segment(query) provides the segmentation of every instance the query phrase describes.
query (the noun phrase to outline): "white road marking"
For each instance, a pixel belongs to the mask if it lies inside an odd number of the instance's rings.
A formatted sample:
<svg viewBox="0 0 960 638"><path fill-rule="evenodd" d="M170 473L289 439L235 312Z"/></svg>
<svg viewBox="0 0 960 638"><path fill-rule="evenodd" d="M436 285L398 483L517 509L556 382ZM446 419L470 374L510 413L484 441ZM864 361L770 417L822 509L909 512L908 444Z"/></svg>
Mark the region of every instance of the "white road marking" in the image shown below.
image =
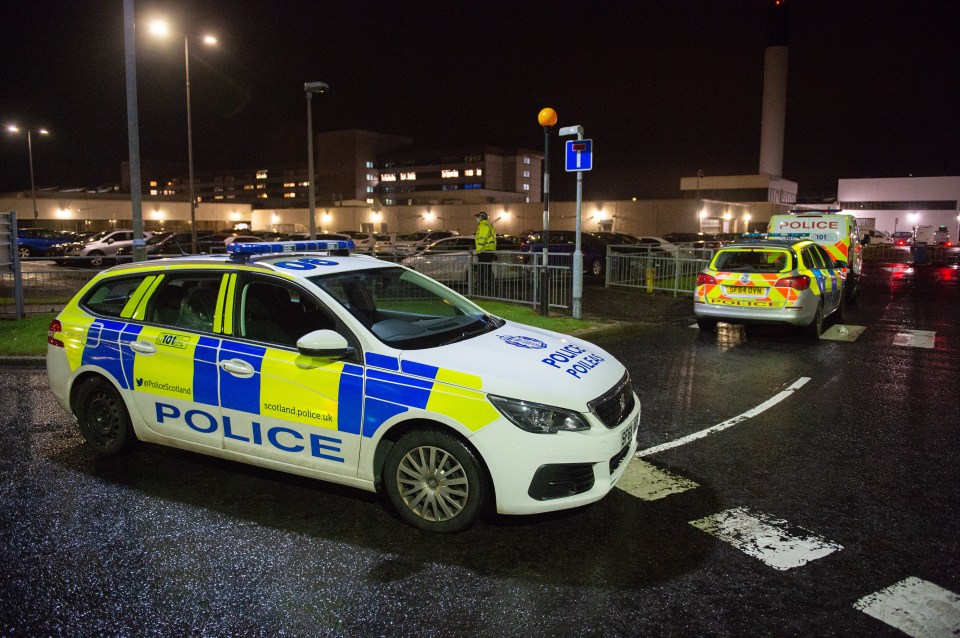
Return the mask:
<svg viewBox="0 0 960 638"><path fill-rule="evenodd" d="M960 635L960 596L929 582L916 577L910 577L884 589L860 599L853 607L915 638L950 637Z"/></svg>
<svg viewBox="0 0 960 638"><path fill-rule="evenodd" d="M785 570L800 566L841 549L841 545L828 541L805 529L791 524L784 520L753 512L745 508L735 508L691 522L693 526L713 535L778 570Z"/></svg>
<svg viewBox="0 0 960 638"><path fill-rule="evenodd" d="M657 500L670 495L699 487L696 482L669 472L638 458L632 458L629 464L617 485L618 488L642 500L649 501Z"/></svg>
<svg viewBox="0 0 960 638"><path fill-rule="evenodd" d="M935 335L935 331L908 330L896 334L893 341L893 345L926 348L934 349Z"/></svg>
<svg viewBox="0 0 960 638"><path fill-rule="evenodd" d="M821 334L820 339L843 341L850 342L854 341L866 330L866 326L862 326L843 324L835 324Z"/></svg>
<svg viewBox="0 0 960 638"><path fill-rule="evenodd" d="M636 457L643 457L674 448L724 430L761 413L777 404L790 396L798 389L811 380L807 377L801 377L783 391L755 407L733 418L711 427L670 442L636 452Z"/></svg>

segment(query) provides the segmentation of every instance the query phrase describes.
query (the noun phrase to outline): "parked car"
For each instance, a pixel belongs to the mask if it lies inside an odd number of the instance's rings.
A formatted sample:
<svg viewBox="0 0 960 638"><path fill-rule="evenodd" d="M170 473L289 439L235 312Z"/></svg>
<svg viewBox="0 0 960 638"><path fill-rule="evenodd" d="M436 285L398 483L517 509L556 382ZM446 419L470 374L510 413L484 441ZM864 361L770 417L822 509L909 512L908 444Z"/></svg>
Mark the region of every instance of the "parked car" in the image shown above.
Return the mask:
<svg viewBox="0 0 960 638"><path fill-rule="evenodd" d="M46 256L50 248L55 245L64 241L64 236L60 233L49 229L28 227L28 228L17 228L17 247L19 258L39 257Z"/></svg>
<svg viewBox="0 0 960 638"><path fill-rule="evenodd" d="M63 235L60 242L49 247L47 253L47 257L53 258L58 265L65 265L71 260L66 257L73 250L82 247L87 240L96 235L98 231L79 231Z"/></svg>
<svg viewBox="0 0 960 638"><path fill-rule="evenodd" d="M908 246L912 245L913 235L911 231L897 231L891 235L894 245L899 246Z"/></svg>
<svg viewBox="0 0 960 638"><path fill-rule="evenodd" d="M733 243L720 249L705 269L698 274L693 307L699 329L712 332L720 321L731 323L781 323L800 327L808 336L817 337L822 333L825 320L833 314L841 321L844 293L843 260L834 260L824 248L813 240L798 238L757 238Z"/></svg>
<svg viewBox="0 0 960 638"><path fill-rule="evenodd" d="M399 236L394 244L394 251L399 255L407 256L418 253L434 242L438 240L459 235L458 231L438 230L433 231L421 231L414 233Z"/></svg>
<svg viewBox="0 0 960 638"><path fill-rule="evenodd" d="M655 236L638 236L640 246L641 245L656 248L672 256L678 255L680 251L680 247L664 238Z"/></svg>
<svg viewBox="0 0 960 638"><path fill-rule="evenodd" d="M193 254L192 245L192 232L165 232L155 234L145 241L147 257L156 257L179 256ZM132 245L120 247L117 251L118 261L123 261L125 257L130 257L132 253ZM202 247L208 240L209 234L197 234L198 252L203 252Z"/></svg>
<svg viewBox="0 0 960 638"><path fill-rule="evenodd" d="M135 231L128 229L119 229L115 230L104 230L90 237L82 246L70 250L66 256L82 258L79 260L86 265L99 268L116 262L116 255L119 248L132 246ZM146 240L153 234L149 231L144 231L143 235Z"/></svg>
<svg viewBox="0 0 960 638"><path fill-rule="evenodd" d="M395 244L398 238L398 233L392 232L390 233L381 233L375 235L375 243L374 250L378 255L391 256L394 254Z"/></svg>
<svg viewBox="0 0 960 638"><path fill-rule="evenodd" d="M865 245L893 245L894 241L889 233L873 228L862 229L861 243Z"/></svg>
<svg viewBox="0 0 960 638"><path fill-rule="evenodd" d="M698 249L711 249L718 248L724 244L716 235L700 232L675 232L663 235L663 239L673 244L681 244L688 247Z"/></svg>
<svg viewBox="0 0 960 638"><path fill-rule="evenodd" d="M354 241L355 250L361 252L370 252L374 250L376 240L374 234L360 231L339 231L339 234L346 235Z"/></svg>
<svg viewBox="0 0 960 638"><path fill-rule="evenodd" d="M605 272L608 241L595 234L587 232L581 232L581 250L583 257L583 266L585 274L597 277L602 276ZM576 236L575 231L561 230L550 230L547 247L548 254L554 254L559 253L569 255L575 252ZM544 244L543 231L535 231L527 236L526 240L521 246L522 251L536 254L542 252Z"/></svg>
<svg viewBox="0 0 960 638"><path fill-rule="evenodd" d="M415 270L433 279L446 283L462 283L468 281L470 266L475 263L474 255L475 239L474 235L460 235L436 241L418 254L405 258L401 264ZM498 255L497 261L493 263L492 274L495 279L508 279L520 277L520 269L508 267L512 263L517 263L517 255ZM497 236L497 251L517 251L520 245L514 238L507 236Z"/></svg>

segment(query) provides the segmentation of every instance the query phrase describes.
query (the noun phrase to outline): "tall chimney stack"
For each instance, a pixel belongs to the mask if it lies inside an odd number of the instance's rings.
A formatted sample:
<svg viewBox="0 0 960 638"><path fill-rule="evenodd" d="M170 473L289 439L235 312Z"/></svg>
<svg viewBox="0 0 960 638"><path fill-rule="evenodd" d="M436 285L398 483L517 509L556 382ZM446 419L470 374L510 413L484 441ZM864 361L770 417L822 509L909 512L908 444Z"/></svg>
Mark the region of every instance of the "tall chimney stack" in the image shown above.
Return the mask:
<svg viewBox="0 0 960 638"><path fill-rule="evenodd" d="M787 84L789 26L787 0L771 0L772 4L768 10L767 35L767 45L765 50L761 138L759 173L778 177L782 176Z"/></svg>

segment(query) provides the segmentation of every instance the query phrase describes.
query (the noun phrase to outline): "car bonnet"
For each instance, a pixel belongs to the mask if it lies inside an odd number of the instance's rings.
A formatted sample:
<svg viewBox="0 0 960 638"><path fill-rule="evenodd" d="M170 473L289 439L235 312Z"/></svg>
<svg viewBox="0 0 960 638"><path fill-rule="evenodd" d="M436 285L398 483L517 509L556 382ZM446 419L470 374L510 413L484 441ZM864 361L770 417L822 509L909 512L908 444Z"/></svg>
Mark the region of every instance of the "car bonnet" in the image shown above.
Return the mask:
<svg viewBox="0 0 960 638"><path fill-rule="evenodd" d="M507 321L502 327L492 332L452 344L428 350L405 351L401 357L402 362L414 362L462 374L479 382L475 385L487 393L587 412L587 403L608 391L623 378L625 368L612 355L591 343L565 335Z"/></svg>

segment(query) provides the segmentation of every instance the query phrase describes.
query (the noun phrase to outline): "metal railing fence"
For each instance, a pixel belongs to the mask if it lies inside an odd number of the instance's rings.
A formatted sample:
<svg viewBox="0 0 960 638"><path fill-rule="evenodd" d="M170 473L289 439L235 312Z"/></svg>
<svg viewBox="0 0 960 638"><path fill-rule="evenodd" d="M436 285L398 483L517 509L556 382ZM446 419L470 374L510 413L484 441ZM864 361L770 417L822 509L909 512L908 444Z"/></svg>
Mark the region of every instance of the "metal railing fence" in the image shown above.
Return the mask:
<svg viewBox="0 0 960 638"><path fill-rule="evenodd" d="M716 249L704 249L681 247L677 251L669 252L654 248L638 248L634 246L608 246L607 251L605 286L620 286L643 289L649 292L668 292L676 296L680 294L693 294L696 286L697 274L708 265Z"/></svg>

